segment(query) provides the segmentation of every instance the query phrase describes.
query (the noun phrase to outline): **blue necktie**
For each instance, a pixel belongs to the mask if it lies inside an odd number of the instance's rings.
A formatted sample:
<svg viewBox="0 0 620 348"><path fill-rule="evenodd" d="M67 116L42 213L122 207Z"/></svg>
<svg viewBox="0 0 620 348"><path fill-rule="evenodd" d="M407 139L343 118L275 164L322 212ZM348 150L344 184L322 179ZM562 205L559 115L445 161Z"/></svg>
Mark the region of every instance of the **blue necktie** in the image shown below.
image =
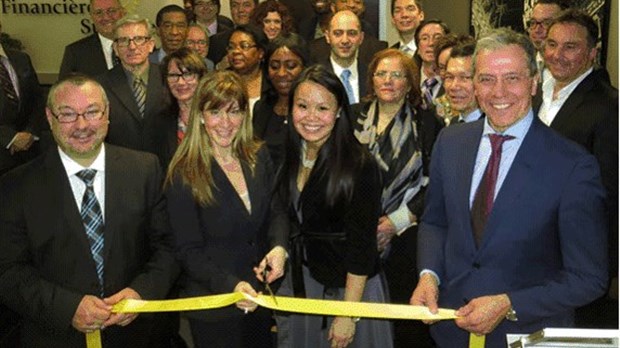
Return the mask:
<svg viewBox="0 0 620 348"><path fill-rule="evenodd" d="M104 226L102 212L98 201L94 193L93 184L96 173L96 170L91 169L87 169L79 172L75 175L85 183L86 189L83 196L81 208L81 216L89 242L92 256L95 263L98 276L101 288L101 293L103 296L103 276L104 266L103 253L104 239L103 228Z"/></svg>
<svg viewBox="0 0 620 348"><path fill-rule="evenodd" d="M351 71L347 69L343 70L340 76L341 81L342 81L346 91L349 101L350 104L354 104L358 101L356 101L354 91L349 79L351 75Z"/></svg>

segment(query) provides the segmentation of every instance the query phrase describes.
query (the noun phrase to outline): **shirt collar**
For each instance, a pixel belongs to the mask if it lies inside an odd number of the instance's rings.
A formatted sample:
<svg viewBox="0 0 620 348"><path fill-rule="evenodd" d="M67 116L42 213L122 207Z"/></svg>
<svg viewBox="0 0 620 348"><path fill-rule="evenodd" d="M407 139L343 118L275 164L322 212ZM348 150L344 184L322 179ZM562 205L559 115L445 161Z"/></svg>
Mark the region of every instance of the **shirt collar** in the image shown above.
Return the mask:
<svg viewBox="0 0 620 348"><path fill-rule="evenodd" d="M459 117L459 119L465 122L472 122L478 120L481 116L482 113L480 109L476 109L464 116L461 114Z"/></svg>
<svg viewBox="0 0 620 348"><path fill-rule="evenodd" d="M2 45L0 43L0 57L3 57L8 58L8 57Z"/></svg>
<svg viewBox="0 0 620 348"><path fill-rule="evenodd" d="M330 60L335 74L339 77L344 70L349 70L351 73L351 77L357 77L358 75L358 60L356 56L356 58L350 66L346 67L347 68L340 66L330 55Z"/></svg>
<svg viewBox="0 0 620 348"><path fill-rule="evenodd" d="M100 172L105 172L105 144L102 144L101 149L94 162L87 168L86 168L79 164L70 157L59 147L58 148L59 153L61 161L66 171L68 177L74 175L82 170L87 169L94 169Z"/></svg>
<svg viewBox="0 0 620 348"><path fill-rule="evenodd" d="M530 127L533 121L533 112L531 106L526 116L511 126L503 132L499 134L512 136L517 139L523 139ZM489 118L487 115L484 122L483 135L498 134L489 124Z"/></svg>
<svg viewBox="0 0 620 348"><path fill-rule="evenodd" d="M591 67L581 75L567 85L562 88L558 93L556 99L562 99L568 96L593 70L593 67ZM552 96L548 99L552 101L553 92L556 82L555 78L551 76L543 83L543 96Z"/></svg>

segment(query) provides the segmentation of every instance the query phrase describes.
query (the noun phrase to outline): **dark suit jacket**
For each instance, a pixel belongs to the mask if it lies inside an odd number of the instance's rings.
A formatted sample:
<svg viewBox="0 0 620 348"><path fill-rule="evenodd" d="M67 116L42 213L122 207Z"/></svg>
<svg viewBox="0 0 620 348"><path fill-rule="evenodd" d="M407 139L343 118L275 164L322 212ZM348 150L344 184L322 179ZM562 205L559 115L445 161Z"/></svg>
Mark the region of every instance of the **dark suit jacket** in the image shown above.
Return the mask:
<svg viewBox="0 0 620 348"><path fill-rule="evenodd" d="M387 42L378 40L368 36L367 35L359 48L357 67L359 76L358 83L360 101L367 93L367 69L375 53L383 49L387 48ZM321 64L328 68L333 72L333 68L330 59L331 49L325 38L317 38L309 44L310 50L310 61L314 64Z"/></svg>
<svg viewBox="0 0 620 348"><path fill-rule="evenodd" d="M215 202L214 206L200 207L193 198L190 187L182 183L180 178L176 178L174 184L166 189L167 205L175 238L176 254L182 265L181 296L201 296L231 292L240 281L248 281L257 291L264 289L255 276L253 270L271 248L280 245L287 249L288 223L285 211L279 201L272 200L274 171L267 148L263 148L259 150L253 176L247 163L242 163L242 168L251 202L251 215L246 209L241 199L219 165L213 160L212 174L216 189L213 190ZM233 306L209 311L192 312L187 314L204 320L213 321L225 318L244 316L243 312Z"/></svg>
<svg viewBox="0 0 620 348"><path fill-rule="evenodd" d="M59 80L73 72L79 72L94 77L100 75L108 70L106 61L101 43L97 32L70 44L66 46L59 72Z"/></svg>
<svg viewBox="0 0 620 348"><path fill-rule="evenodd" d="M531 333L546 327L569 327L573 324L574 308L585 304L603 294L607 284L606 227L604 216L604 192L595 158L573 143L551 130L535 117L525 137L496 198L484 232L480 247L476 248L473 236L469 203L470 190L474 165L483 127L484 120L445 128L438 137L431 160L430 184L426 196L426 206L419 229L418 268L436 271L441 281L439 305L446 308L459 308L467 301L481 296L507 293L518 316L518 322L502 321L496 329L486 337L487 347L505 346L505 333ZM436 323L430 329L439 347L461 347L467 345L469 334L450 321Z"/></svg>
<svg viewBox="0 0 620 348"><path fill-rule="evenodd" d="M37 141L29 150L11 155L6 148L18 131L27 131L35 135L40 136L49 128L45 119L44 112L44 102L42 93L37 76L29 56L25 53L9 49L5 49L9 61L17 75L19 87L19 102L16 108L8 100L3 88L0 88L0 174L34 157L37 153L40 144Z"/></svg>
<svg viewBox="0 0 620 348"><path fill-rule="evenodd" d="M148 129L152 127L156 116L168 108L170 104L170 95L164 83L160 66L150 63L144 119L140 114L131 87L121 64L97 78L104 88L108 97L110 105L110 118L109 130L106 140L109 143L138 150L146 150L147 137L149 133Z"/></svg>
<svg viewBox="0 0 620 348"><path fill-rule="evenodd" d="M418 68L418 70L421 66L422 62L421 57L414 52L413 56L412 57ZM391 46L389 47L391 48L400 49L400 41L397 42Z"/></svg>
<svg viewBox="0 0 620 348"><path fill-rule="evenodd" d="M210 37L209 44L209 49L207 57L209 59L216 65L226 56L227 52L227 47L231 36L233 32L233 28L222 31L218 31L218 33Z"/></svg>
<svg viewBox="0 0 620 348"><path fill-rule="evenodd" d="M612 257L610 264L612 266L611 273L617 275L618 256L618 91L609 84L609 78L605 69L599 69L593 71L576 87L560 109L549 127L583 146L596 157L600 166L603 183L607 191L607 199L610 227L610 250ZM538 109L542 103L542 93L538 93L534 107Z"/></svg>
<svg viewBox="0 0 620 348"><path fill-rule="evenodd" d="M33 161L11 172L0 179L0 293L0 300L23 316L22 343L23 347L85 347L85 336L71 326L73 316L84 294L99 295L98 279L89 244L67 175L55 147ZM109 296L127 287L131 287L145 299L158 299L166 296L178 272L172 251L164 200L161 191L162 179L161 170L155 156L106 145L104 255L104 296ZM118 326L107 328L103 333L104 347L150 346L148 341L150 322L147 315L140 318L125 328Z"/></svg>

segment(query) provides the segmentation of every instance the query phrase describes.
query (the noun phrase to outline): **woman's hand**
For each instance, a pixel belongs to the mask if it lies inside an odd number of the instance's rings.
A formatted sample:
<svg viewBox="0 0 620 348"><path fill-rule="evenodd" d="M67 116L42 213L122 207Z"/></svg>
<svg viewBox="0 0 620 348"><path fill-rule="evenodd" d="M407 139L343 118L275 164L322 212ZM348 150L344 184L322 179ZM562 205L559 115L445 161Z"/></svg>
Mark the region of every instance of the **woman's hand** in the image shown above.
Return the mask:
<svg viewBox="0 0 620 348"><path fill-rule="evenodd" d="M242 292L247 294L253 297L257 297L258 294L253 288L250 284L244 281L240 281L234 288L234 292ZM252 301L244 299L236 302L236 307L242 310L247 314L249 312L253 312L259 306Z"/></svg>
<svg viewBox="0 0 620 348"><path fill-rule="evenodd" d="M286 262L287 254L285 249L280 246L275 246L272 250L268 252L258 266L253 268L257 278L262 282L271 283L279 278L284 275L284 267ZM263 279L263 274L266 268L271 268L267 274L267 279Z"/></svg>
<svg viewBox="0 0 620 348"><path fill-rule="evenodd" d="M349 317L335 317L330 328L329 332L328 339L331 343L331 348L344 348L348 346L353 340L355 332L355 323L353 319Z"/></svg>

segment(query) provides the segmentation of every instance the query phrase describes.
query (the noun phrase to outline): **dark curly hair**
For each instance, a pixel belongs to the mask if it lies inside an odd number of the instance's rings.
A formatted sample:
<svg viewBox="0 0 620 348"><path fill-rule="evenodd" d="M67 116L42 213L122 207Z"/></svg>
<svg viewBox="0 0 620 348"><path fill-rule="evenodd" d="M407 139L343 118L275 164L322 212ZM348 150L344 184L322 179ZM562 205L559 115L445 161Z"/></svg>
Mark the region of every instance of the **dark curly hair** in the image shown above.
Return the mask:
<svg viewBox="0 0 620 348"><path fill-rule="evenodd" d="M282 21L282 25L281 34L285 34L297 31L293 23L293 18L287 6L280 2L275 0L267 0L267 1L259 3L252 12L250 23L251 23L263 29L263 19L267 16L269 12L277 12L280 16Z"/></svg>

